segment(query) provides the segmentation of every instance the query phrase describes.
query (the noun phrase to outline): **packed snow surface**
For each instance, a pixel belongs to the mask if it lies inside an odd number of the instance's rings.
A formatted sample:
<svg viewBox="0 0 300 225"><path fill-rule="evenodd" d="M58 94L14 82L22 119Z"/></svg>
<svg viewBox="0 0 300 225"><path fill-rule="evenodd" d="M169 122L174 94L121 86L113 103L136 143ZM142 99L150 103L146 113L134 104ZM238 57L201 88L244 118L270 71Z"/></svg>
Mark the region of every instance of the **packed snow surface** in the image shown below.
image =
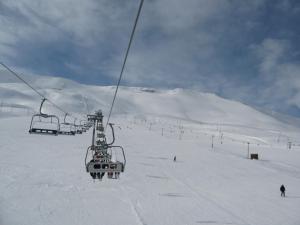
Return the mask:
<svg viewBox="0 0 300 225"><path fill-rule="evenodd" d="M299 143L300 129L292 124L284 123L240 103L220 98L214 95L188 90L159 90L140 88L121 88L111 122L115 123L116 144L125 147L127 163L126 167L119 180L112 180L105 178L101 181L93 181L85 169L84 160L87 148L91 142L92 131L75 136L61 136L29 135L28 130L32 113L38 110L40 99L21 83L9 83L5 80L0 85L1 102L0 123L0 225L30 225L49 224L80 225L84 224L173 225L207 224L268 225L300 225L300 147ZM115 87L101 87L82 85L55 78L38 78L46 80L40 86L45 95L77 116L96 109L102 109L106 117ZM248 160L248 145L250 153L258 153L259 160ZM286 186L286 198L281 197L279 188L282 183ZM55 113L55 109L48 104L43 111ZM291 149L287 148L290 141ZM173 161L175 155L178 161Z"/></svg>

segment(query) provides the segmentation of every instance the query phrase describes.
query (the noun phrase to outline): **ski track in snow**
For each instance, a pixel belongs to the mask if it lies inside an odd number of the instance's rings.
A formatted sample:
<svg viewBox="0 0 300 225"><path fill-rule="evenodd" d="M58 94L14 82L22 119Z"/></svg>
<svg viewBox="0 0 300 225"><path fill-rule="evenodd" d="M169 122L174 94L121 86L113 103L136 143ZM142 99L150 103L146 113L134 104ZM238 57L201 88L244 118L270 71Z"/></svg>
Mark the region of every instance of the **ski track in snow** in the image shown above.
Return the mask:
<svg viewBox="0 0 300 225"><path fill-rule="evenodd" d="M140 225L147 225L147 224L144 219L139 212L137 207L138 203L138 201L135 205L133 202L130 198L126 198L128 199L127 202L129 203L133 214L136 218L137 224ZM121 187L122 190L125 194L124 188Z"/></svg>
<svg viewBox="0 0 300 225"><path fill-rule="evenodd" d="M193 195L198 200L198 204L204 200L210 203L228 214L234 219L240 221L237 223L235 222L230 224L245 225L251 225L242 218L240 217L236 214L229 210L225 207L218 203L216 202L218 201L214 200L212 196L208 197L209 196L208 193L204 194L200 194L204 192L204 190L197 191L188 184L185 180L181 178L182 180L182 181L169 173L164 172L165 176L171 177L175 182L187 188Z"/></svg>

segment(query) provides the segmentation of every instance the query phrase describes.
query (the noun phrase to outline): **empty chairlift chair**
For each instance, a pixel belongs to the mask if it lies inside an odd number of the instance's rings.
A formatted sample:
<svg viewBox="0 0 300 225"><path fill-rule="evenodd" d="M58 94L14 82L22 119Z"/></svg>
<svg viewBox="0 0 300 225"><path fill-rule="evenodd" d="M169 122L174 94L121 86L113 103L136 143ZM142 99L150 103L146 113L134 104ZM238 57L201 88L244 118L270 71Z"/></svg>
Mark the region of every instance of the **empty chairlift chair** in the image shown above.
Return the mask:
<svg viewBox="0 0 300 225"><path fill-rule="evenodd" d="M84 125L83 123L82 125L82 121L84 120L80 120L80 125L82 132L86 132L87 130L87 129Z"/></svg>
<svg viewBox="0 0 300 225"><path fill-rule="evenodd" d="M78 134L82 134L83 132L82 126L80 125L75 125L76 129L76 133Z"/></svg>
<svg viewBox="0 0 300 225"><path fill-rule="evenodd" d="M85 122L87 123L83 123L85 124L83 125L86 130L89 130L93 125L93 123L91 122Z"/></svg>
<svg viewBox="0 0 300 225"><path fill-rule="evenodd" d="M60 130L60 125L59 118L55 115L50 115L43 113L42 112L42 107L46 99L44 98L41 103L39 111L39 113L32 116L29 132L30 134L34 134L53 135L58 135L58 134Z"/></svg>
<svg viewBox="0 0 300 225"><path fill-rule="evenodd" d="M77 120L75 117L74 122L74 123L76 134L82 134L83 130L82 132L82 127L79 123L79 125L76 125L76 120Z"/></svg>
<svg viewBox="0 0 300 225"><path fill-rule="evenodd" d="M68 115L68 113L65 113L64 120L64 122L62 123L60 123L60 129L59 134L62 135L75 135L76 133L76 129L74 124L72 123L70 123L66 122L66 118Z"/></svg>

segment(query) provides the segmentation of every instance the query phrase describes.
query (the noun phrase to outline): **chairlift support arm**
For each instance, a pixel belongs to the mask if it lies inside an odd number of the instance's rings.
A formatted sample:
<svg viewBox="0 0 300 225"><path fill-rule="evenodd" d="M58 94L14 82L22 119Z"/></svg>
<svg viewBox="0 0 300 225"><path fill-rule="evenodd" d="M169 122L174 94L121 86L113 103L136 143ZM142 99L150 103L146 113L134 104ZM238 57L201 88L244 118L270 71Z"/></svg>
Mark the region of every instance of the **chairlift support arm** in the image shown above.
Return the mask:
<svg viewBox="0 0 300 225"><path fill-rule="evenodd" d="M106 145L110 146L115 142L115 138L113 125L115 125L113 123L109 123L110 128L111 126L113 140L112 141L112 142Z"/></svg>
<svg viewBox="0 0 300 225"><path fill-rule="evenodd" d="M69 113L65 113L64 119L64 123L66 123L66 118L68 114Z"/></svg>
<svg viewBox="0 0 300 225"><path fill-rule="evenodd" d="M39 111L41 115L45 115L46 114L42 113L42 109L44 102L48 99L44 98L43 97L41 104L40 103L40 107Z"/></svg>

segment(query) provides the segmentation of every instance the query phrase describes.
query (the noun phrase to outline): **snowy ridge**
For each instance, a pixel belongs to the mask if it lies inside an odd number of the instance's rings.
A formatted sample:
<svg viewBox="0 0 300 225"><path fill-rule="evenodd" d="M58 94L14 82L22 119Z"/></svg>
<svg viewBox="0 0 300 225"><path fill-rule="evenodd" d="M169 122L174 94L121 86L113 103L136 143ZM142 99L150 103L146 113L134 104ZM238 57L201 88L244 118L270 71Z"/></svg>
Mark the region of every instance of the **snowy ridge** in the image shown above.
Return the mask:
<svg viewBox="0 0 300 225"><path fill-rule="evenodd" d="M158 90L151 88L125 87L121 87L117 99L114 114L147 115L172 117L197 122L228 124L245 125L255 127L265 127L272 128L284 127L285 125L269 115L262 113L250 107L238 102L221 98L213 94L206 93L202 93L198 91L179 89L169 90ZM85 114L100 108L106 113L108 112L115 87L109 86L104 87L98 86L83 85L63 78L39 76L24 76L27 80L47 97L70 112L74 113ZM7 105L18 105L35 112L39 109L40 99L35 93L26 86L17 80L12 78L8 79L6 73L0 80L0 103ZM51 113L58 113L49 105L45 104L45 111Z"/></svg>

